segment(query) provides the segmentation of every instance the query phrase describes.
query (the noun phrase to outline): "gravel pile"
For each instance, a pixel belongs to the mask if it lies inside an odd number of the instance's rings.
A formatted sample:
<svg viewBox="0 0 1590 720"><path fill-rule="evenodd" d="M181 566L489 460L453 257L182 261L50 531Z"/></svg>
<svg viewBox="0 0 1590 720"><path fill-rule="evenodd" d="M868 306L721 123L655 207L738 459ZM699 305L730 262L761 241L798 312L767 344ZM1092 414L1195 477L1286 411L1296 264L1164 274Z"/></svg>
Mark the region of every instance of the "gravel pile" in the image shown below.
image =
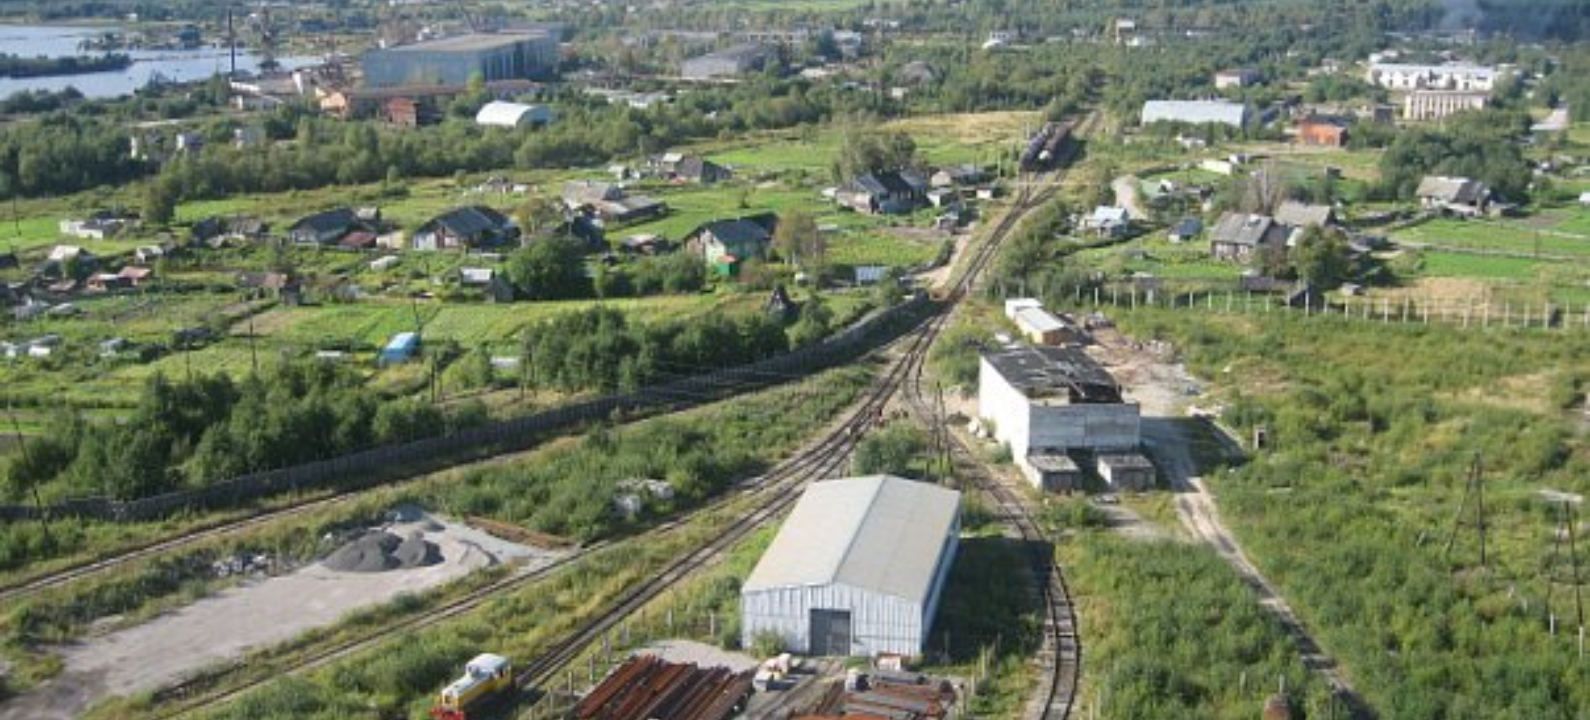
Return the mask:
<svg viewBox="0 0 1590 720"><path fill-rule="evenodd" d="M441 562L441 554L436 545L424 539L420 531L413 532L405 539L387 531L372 531L364 534L333 552L322 563L330 569L345 572L368 573L432 565Z"/></svg>

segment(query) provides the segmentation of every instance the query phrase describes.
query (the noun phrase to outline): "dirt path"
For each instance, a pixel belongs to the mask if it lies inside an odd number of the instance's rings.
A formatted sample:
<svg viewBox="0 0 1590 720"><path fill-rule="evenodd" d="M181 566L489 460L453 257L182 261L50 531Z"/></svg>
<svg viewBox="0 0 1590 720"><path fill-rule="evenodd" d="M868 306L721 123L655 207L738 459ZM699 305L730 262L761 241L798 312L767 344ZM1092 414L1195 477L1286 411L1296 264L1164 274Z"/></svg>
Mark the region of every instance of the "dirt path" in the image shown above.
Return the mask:
<svg viewBox="0 0 1590 720"><path fill-rule="evenodd" d="M1138 221L1146 220L1150 217L1147 208L1143 206L1139 189L1141 180L1135 176L1130 175L1117 178L1112 182L1112 188L1116 197L1116 205L1123 207L1129 212L1132 219Z"/></svg>
<svg viewBox="0 0 1590 720"><path fill-rule="evenodd" d="M1236 538L1221 518L1215 498L1202 482L1183 418L1187 405L1198 397L1202 388L1181 363L1174 362L1170 347L1152 343L1138 343L1111 329L1095 334L1099 344L1092 353L1105 363L1125 387L1127 398L1140 403L1142 410L1142 441L1176 494L1175 507L1183 528L1195 539L1212 547L1238 574L1297 645L1304 666L1321 677L1356 718L1375 718L1375 714L1356 692L1336 662L1322 648L1276 588L1248 558ZM1227 445L1236 445L1230 438L1222 438Z"/></svg>

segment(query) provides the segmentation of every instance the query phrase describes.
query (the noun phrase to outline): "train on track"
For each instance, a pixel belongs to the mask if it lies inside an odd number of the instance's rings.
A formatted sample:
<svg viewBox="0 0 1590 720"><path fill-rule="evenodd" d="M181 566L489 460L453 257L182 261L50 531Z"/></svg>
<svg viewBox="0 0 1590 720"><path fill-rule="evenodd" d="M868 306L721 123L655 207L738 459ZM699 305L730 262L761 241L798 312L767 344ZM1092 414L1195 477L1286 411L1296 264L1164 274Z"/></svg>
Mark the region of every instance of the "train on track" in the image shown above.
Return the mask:
<svg viewBox="0 0 1590 720"><path fill-rule="evenodd" d="M467 720L466 714L469 709L480 706L515 685L510 660L500 655L486 653L477 656L466 664L464 675L441 691L429 715L435 720Z"/></svg>
<svg viewBox="0 0 1590 720"><path fill-rule="evenodd" d="M1072 137L1076 124L1072 122L1050 122L1045 124L1031 136L1020 158L1020 169L1025 172L1040 172L1054 169L1066 156L1065 147Z"/></svg>

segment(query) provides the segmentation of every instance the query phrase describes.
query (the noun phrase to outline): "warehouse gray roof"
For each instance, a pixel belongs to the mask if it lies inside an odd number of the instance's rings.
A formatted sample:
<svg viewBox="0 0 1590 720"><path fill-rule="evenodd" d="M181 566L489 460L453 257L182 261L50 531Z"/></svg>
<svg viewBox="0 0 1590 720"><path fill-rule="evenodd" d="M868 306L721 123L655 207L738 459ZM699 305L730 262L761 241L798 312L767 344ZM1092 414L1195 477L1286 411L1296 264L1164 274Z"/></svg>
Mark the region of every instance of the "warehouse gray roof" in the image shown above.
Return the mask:
<svg viewBox="0 0 1590 720"><path fill-rule="evenodd" d="M958 519L960 493L928 483L888 476L871 476L811 483L741 590L746 593L775 588L840 584L917 602L927 603L947 538Z"/></svg>
<svg viewBox="0 0 1590 720"><path fill-rule="evenodd" d="M1141 121L1144 126L1160 121L1182 122L1192 124L1218 123L1239 127L1246 125L1247 109L1245 105L1223 101L1148 101L1143 108Z"/></svg>
<svg viewBox="0 0 1590 720"><path fill-rule="evenodd" d="M483 33L473 33L443 38L390 48L388 52L470 52L510 46L528 40L544 38L550 34L544 30L523 31L487 34Z"/></svg>

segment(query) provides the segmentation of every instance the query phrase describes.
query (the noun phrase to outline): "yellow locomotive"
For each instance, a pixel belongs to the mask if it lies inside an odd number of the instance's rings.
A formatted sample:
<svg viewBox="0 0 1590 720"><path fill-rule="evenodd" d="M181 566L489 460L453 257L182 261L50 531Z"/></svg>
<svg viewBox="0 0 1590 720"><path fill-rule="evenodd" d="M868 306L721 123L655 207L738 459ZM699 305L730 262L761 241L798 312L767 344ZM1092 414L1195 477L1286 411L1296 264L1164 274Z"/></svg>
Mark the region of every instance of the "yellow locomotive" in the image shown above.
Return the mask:
<svg viewBox="0 0 1590 720"><path fill-rule="evenodd" d="M512 686L513 680L509 659L487 652L476 657L466 664L464 675L443 689L430 713L435 720L466 720L466 709Z"/></svg>

